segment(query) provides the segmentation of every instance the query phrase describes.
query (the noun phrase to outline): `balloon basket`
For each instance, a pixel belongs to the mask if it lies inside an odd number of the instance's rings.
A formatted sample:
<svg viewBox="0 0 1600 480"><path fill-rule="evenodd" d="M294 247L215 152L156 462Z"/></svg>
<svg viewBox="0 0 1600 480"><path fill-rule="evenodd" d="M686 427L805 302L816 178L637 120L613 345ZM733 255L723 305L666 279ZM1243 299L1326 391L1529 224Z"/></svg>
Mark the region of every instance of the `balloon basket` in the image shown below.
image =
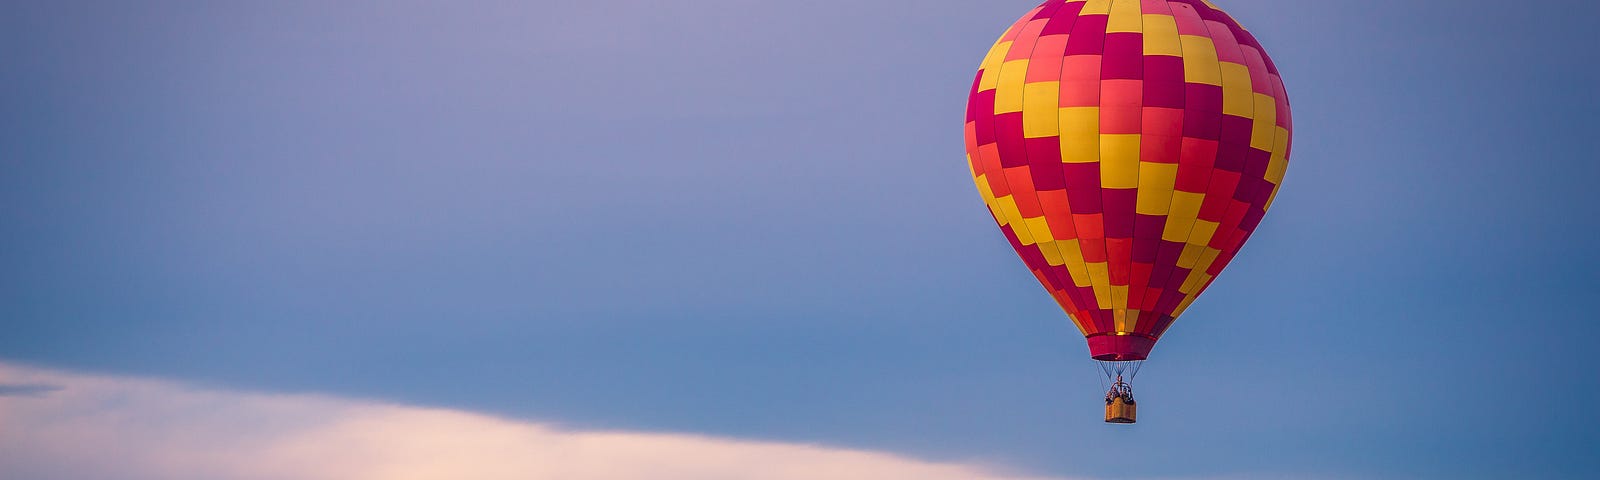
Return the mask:
<svg viewBox="0 0 1600 480"><path fill-rule="evenodd" d="M1117 397L1107 402L1105 412L1105 422L1117 424L1131 424L1136 422L1137 406L1135 402L1127 400L1122 397Z"/></svg>
<svg viewBox="0 0 1600 480"><path fill-rule="evenodd" d="M1132 424L1136 422L1137 414L1137 406L1131 391L1131 386L1125 383L1119 375L1106 395L1105 422L1116 424Z"/></svg>

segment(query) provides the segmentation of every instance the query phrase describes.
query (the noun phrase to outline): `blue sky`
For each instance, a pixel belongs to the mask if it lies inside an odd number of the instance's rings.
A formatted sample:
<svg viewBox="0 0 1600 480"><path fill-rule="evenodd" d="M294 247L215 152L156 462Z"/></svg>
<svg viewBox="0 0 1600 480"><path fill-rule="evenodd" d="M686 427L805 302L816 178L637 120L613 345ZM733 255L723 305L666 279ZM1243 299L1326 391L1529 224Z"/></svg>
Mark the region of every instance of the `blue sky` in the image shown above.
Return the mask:
<svg viewBox="0 0 1600 480"><path fill-rule="evenodd" d="M1296 119L1295 149L1284 189L1244 252L1163 339L1138 379L1142 423L1122 429L1099 423L1099 376L1075 330L1005 245L973 188L962 159L961 118L972 73L995 37L1033 2L623 2L161 2L156 4L7 2L0 14L0 346L0 363L115 377L158 378L211 390L362 398L588 429L666 432L888 452L929 461L980 461L1048 477L1591 478L1599 474L1600 365L1586 354L1600 327L1591 319L1600 273L1600 201L1595 195L1600 71L1590 25L1600 14L1596 2L1217 2L1261 39L1285 77Z"/></svg>

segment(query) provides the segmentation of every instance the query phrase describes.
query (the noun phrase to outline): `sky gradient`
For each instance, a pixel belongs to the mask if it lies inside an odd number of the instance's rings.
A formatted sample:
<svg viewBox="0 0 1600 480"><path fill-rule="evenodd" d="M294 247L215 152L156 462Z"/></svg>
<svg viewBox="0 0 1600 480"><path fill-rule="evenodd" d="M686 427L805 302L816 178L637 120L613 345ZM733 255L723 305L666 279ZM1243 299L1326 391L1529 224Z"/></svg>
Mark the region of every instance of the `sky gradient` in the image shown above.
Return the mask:
<svg viewBox="0 0 1600 480"><path fill-rule="evenodd" d="M307 395L440 409L516 424L808 445L1066 478L1591 478L1600 474L1600 364L1585 354L1600 328L1591 318L1600 276L1600 200L1595 196L1600 70L1590 27L1600 2L1218 2L1261 40L1283 74L1295 115L1295 148L1282 192L1243 252L1164 337L1136 382L1142 417L1130 428L1100 424L1101 382L1080 337L995 231L963 165L961 122L973 72L995 37L1036 2L624 2L5 2L0 13L0 307L0 359L8 371L49 371L62 391L4 379L0 421L11 422L19 399L63 397L81 375L235 395Z"/></svg>

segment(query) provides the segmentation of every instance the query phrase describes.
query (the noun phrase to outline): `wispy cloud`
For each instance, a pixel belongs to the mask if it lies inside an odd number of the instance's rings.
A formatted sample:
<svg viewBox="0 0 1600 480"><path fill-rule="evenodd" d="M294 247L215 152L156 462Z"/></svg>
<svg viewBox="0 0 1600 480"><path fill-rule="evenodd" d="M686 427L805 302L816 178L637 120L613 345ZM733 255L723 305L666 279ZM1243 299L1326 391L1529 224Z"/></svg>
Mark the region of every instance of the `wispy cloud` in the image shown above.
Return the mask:
<svg viewBox="0 0 1600 480"><path fill-rule="evenodd" d="M62 387L56 385L38 384L0 384L0 396L42 396L51 392L62 389Z"/></svg>
<svg viewBox="0 0 1600 480"><path fill-rule="evenodd" d="M579 431L461 411L396 405L363 400L312 395L279 395L206 389L170 382L66 373L0 363L0 393L0 417L0 479L123 479L204 478L220 480L293 479L361 480L366 479L595 479L709 480L864 479L1026 479L989 466L925 461L888 453L812 445L719 438L699 435L616 431Z"/></svg>

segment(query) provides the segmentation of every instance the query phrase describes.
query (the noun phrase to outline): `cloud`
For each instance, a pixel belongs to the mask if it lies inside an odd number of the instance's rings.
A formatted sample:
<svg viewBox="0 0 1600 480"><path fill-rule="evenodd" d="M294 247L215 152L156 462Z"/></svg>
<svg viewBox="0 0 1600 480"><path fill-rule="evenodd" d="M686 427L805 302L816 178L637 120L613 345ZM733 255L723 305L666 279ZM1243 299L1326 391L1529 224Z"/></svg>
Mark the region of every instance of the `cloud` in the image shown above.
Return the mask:
<svg viewBox="0 0 1600 480"><path fill-rule="evenodd" d="M42 396L63 388L55 385L38 384L0 384L0 396Z"/></svg>
<svg viewBox="0 0 1600 480"><path fill-rule="evenodd" d="M295 479L380 480L467 479L660 480L915 479L919 480L1024 479L989 466L925 461L888 453L813 445L732 439L686 434L575 430L454 410L416 407L317 395L282 395L214 390L155 380L82 375L0 363L0 392L14 392L0 396L0 478L24 480L202 478L220 480Z"/></svg>

